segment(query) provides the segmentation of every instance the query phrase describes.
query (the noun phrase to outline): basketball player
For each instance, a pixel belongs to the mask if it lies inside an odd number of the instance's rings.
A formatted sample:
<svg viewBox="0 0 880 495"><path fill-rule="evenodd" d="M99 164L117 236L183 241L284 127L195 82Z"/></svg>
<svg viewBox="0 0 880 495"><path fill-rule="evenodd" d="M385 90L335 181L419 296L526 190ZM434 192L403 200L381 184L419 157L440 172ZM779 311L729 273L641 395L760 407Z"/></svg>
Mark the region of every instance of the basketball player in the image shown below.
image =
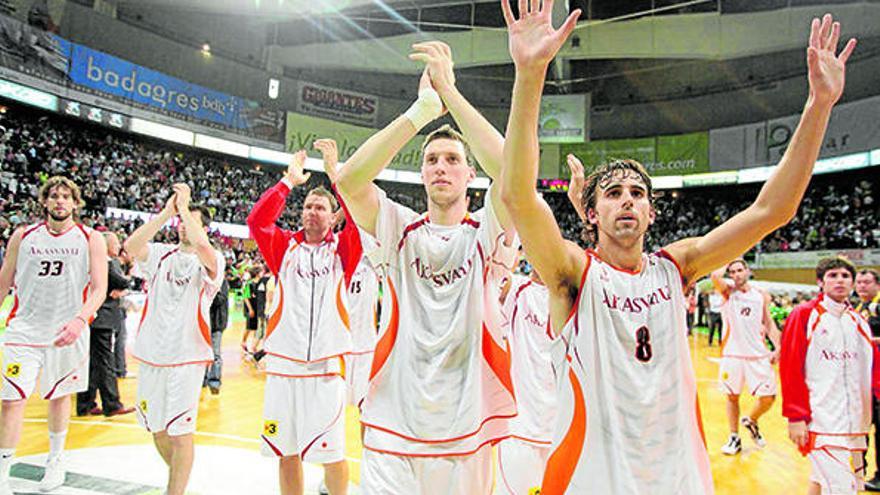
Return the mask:
<svg viewBox="0 0 880 495"><path fill-rule="evenodd" d="M311 174L302 172L306 157L305 151L298 151L294 156L284 178L264 193L254 206L247 220L250 232L270 270L277 278L279 294L274 300L264 342L266 372L267 376L264 400L264 428L261 436L263 455L279 457L279 481L282 495L301 495L304 491L302 461L309 461L324 464L326 486L332 495L346 494L348 485L348 469L344 454L344 380L342 376L342 358L351 351L351 339L344 322L345 316L336 302L339 294L347 288L361 255L360 239L352 221L337 235L332 230L337 201L332 193L321 187L310 190L303 203L301 231L292 232L279 228L275 223L285 208L286 198L292 188L306 184Z"/></svg>
<svg viewBox="0 0 880 495"><path fill-rule="evenodd" d="M712 272L711 277L715 290L725 299L721 307L724 323L721 344L721 363L719 373L719 389L728 396L727 411L730 434L728 441L721 449L725 455L735 455L741 451L742 443L738 433L738 428L740 421L760 449L766 445L758 426L758 420L773 404L777 390L775 374L772 365L778 358L780 333L770 313L771 295L765 291L749 284L751 273L745 261L740 258L729 263L725 271L734 280L732 285L725 280L723 268ZM758 400L749 415L740 418L739 396L745 383ZM769 336L775 350L771 353L764 343L765 336Z"/></svg>
<svg viewBox="0 0 880 495"><path fill-rule="evenodd" d="M786 321L781 352L780 369L783 403L783 414L789 421L789 437L810 460L812 469L808 494L854 495L864 488L864 458L871 421L871 394L880 395L880 354L872 343L867 322L850 307L848 299L854 285L855 267L844 257L821 259L816 268L817 279L821 292L817 298L797 306Z"/></svg>
<svg viewBox="0 0 880 495"><path fill-rule="evenodd" d="M491 444L508 435L508 419L516 413L509 370L509 357L501 346L498 288L501 278L511 270L497 263L501 251L512 250L502 240L510 222L495 188L486 193L484 209L468 214L466 189L476 173L469 160L469 148L488 175L496 178L501 166L502 136L456 90L450 48L438 42L416 44L410 58L426 63L417 101L401 116L366 141L347 162L337 184L360 228L379 245L370 258L385 277L380 338L376 347L362 419L365 428L362 485L365 494L434 493L479 495L491 493ZM388 199L372 182L405 144L421 129L442 114L445 106L463 131L463 136L446 125L428 135L424 142L421 175L428 199L428 212L421 215Z"/></svg>
<svg viewBox="0 0 880 495"><path fill-rule="evenodd" d="M17 229L10 238L0 274L0 300L5 298L10 289L14 287L14 305L8 318L4 340L2 402L0 417L0 495L11 494L9 475L17 443L20 438L26 401L40 381L40 395L48 401L49 452L44 475L39 484L40 491L52 491L64 483L66 474L62 457L71 411L70 395L86 390L88 385L89 345L88 323L106 297L108 260L105 240L91 229L76 222L76 214L84 205L79 187L67 177L55 176L48 179L39 190L38 198L46 216L42 222Z"/></svg>
<svg viewBox="0 0 880 495"><path fill-rule="evenodd" d="M210 307L223 281L225 269L225 258L211 244L206 231L212 218L206 207L192 204L190 187L179 182L171 187L173 191L160 213L134 231L125 242L125 249L133 258L147 285L147 296L139 329L134 344L133 357L141 362L138 375L137 402L138 422L152 435L156 448L169 469L167 495L183 495L191 473L194 455L193 433L196 429L199 397L207 366L214 360L210 326ZM175 245L150 242L166 223L176 216L180 219L177 225L179 244Z"/></svg>
<svg viewBox="0 0 880 495"><path fill-rule="evenodd" d="M553 433L553 421L557 408L555 377L551 356L555 340L548 330L548 292L536 270L532 269L528 277L514 274L508 291L503 299L502 314L505 319L505 332L511 358L511 376L517 403L518 415L510 421L510 437L498 443L498 473L495 494L514 495L536 493L540 488L542 477L550 451Z"/></svg>
<svg viewBox="0 0 880 495"><path fill-rule="evenodd" d="M713 494L713 484L697 406L696 386L686 336L684 287L730 261L791 219L808 184L833 105L843 91L845 62L855 45L853 39L838 58L834 52L841 28L829 16L813 23L808 52L810 95L799 126L779 166L750 207L702 237L681 240L654 254L643 253L644 236L655 216L650 178L639 163L627 159L599 167L586 181L584 197L588 237L595 247L585 252L562 236L550 209L535 191L539 159L537 127L541 95L547 68L572 29L581 11L573 12L558 31L551 26L552 1L519 3L520 19L515 19L507 0L501 2L509 31L509 49L517 69L505 144L502 194L529 258L548 286L551 330L561 335L567 346L552 453L545 472L541 493L610 493L619 494L654 493L690 495Z"/></svg>
<svg viewBox="0 0 880 495"><path fill-rule="evenodd" d="M371 367L377 338L377 308L379 288L379 279L367 256L362 256L353 274L348 291L339 291L336 301L340 311L347 314L346 324L351 335L352 345L351 352L345 356L344 364L346 387L346 403L360 408L366 395ZM338 153L336 141L329 139L319 139L314 142L314 147L322 153L324 169L334 187L338 179Z"/></svg>

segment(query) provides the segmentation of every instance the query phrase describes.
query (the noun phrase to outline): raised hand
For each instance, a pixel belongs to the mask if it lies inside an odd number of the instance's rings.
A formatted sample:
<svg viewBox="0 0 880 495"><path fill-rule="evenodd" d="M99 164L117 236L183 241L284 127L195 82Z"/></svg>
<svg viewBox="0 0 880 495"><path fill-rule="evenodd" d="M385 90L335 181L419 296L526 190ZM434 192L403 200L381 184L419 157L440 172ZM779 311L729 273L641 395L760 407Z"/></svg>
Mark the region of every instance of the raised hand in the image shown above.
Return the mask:
<svg viewBox="0 0 880 495"><path fill-rule="evenodd" d="M188 185L184 183L177 183L172 186L176 200L175 206L178 213L182 211L188 211L189 206L191 199L191 191Z"/></svg>
<svg viewBox="0 0 880 495"><path fill-rule="evenodd" d="M445 43L438 41L429 41L431 42L417 43L412 46L414 53L409 54L409 59L425 63L428 75L431 83L435 90L442 95L444 91L450 90L455 87L455 77L453 69L454 64L450 47Z"/></svg>
<svg viewBox="0 0 880 495"><path fill-rule="evenodd" d="M574 28L581 11L577 9L571 13L559 29L553 29L551 16L554 0L518 0L520 19L515 19L513 15L509 0L502 0L502 8L509 35L509 50L515 65L522 68L546 69L549 64Z"/></svg>
<svg viewBox="0 0 880 495"><path fill-rule="evenodd" d="M568 154L566 158L571 174L568 195L572 201L580 201L581 196L584 188L585 180L585 171L582 162L573 154Z"/></svg>
<svg viewBox="0 0 880 495"><path fill-rule="evenodd" d="M298 150L293 156L289 165L285 176L293 186L298 186L303 184L309 180L311 174L304 171L304 166L307 156L305 150Z"/></svg>
<svg viewBox="0 0 880 495"><path fill-rule="evenodd" d="M163 212L171 216L173 216L177 214L176 202L177 198L176 199L176 194L172 193L167 199L164 207Z"/></svg>
<svg viewBox="0 0 880 495"><path fill-rule="evenodd" d="M849 40L839 55L836 53L841 30L840 23L833 20L831 14L826 14L821 20L814 18L811 25L811 30L807 55L808 75L811 97L818 103L832 105L838 101L843 91L845 84L845 66L857 43L855 37Z"/></svg>
<svg viewBox="0 0 880 495"><path fill-rule="evenodd" d="M320 151L323 157L323 164L325 172L328 176L332 184L336 183L339 175L337 170L338 162L338 151L336 141L332 139L319 139L314 141L313 147L317 150Z"/></svg>
<svg viewBox="0 0 880 495"><path fill-rule="evenodd" d="M445 104L434 86L428 68L426 67L421 75L419 83L419 98L425 98L425 103L430 105L434 114L434 118L438 118L441 116L446 114L448 110L445 105ZM434 95L432 96L425 95L422 91L426 89L430 89L434 90Z"/></svg>

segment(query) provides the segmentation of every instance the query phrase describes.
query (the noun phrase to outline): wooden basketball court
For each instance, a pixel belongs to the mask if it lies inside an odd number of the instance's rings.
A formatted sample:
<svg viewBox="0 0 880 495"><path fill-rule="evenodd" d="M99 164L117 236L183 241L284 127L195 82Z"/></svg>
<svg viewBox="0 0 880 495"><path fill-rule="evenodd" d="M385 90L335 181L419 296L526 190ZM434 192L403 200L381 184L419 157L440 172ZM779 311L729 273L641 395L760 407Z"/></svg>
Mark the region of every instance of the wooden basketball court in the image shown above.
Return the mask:
<svg viewBox="0 0 880 495"><path fill-rule="evenodd" d="M248 493L276 493L277 465L274 459L258 457L259 446L258 437L262 429L263 377L252 366L242 363L238 347L243 323L235 320L232 327L224 333L224 363L222 392L214 397L205 389L202 395L199 409L196 457L191 492L206 495L242 492L228 487L247 482ZM725 408L726 397L716 388L718 347L707 347L705 336L701 335L692 343L693 357L698 381L700 402L717 495L805 493L809 472L809 462L800 456L787 437L787 424L781 417L779 399L760 424L768 446L758 450L742 430L744 451L734 458L719 453L728 435ZM67 442L68 456L81 458L78 464L88 471L77 483L81 488L63 487L58 493L80 494L99 493L152 493L164 483L158 454L152 451L151 437L137 425L134 415L113 418L93 417L73 418ZM13 468L13 482L16 476L26 477L40 466L38 455L48 452L46 428L46 401L32 398L27 407L23 436L17 452L19 458L35 457L21 465ZM347 455L351 463L352 493L358 493L361 451L357 410L349 408L347 419ZM107 481L108 491L97 491L87 483L89 479L114 480L135 479L149 465L154 470L150 482L114 484ZM127 405L135 402L136 379L119 380L122 399ZM306 493L315 493L321 470L312 467L306 474L310 489ZM754 399L744 395L741 404L742 411L748 411ZM130 373L137 374L137 363L130 362ZM101 463L89 461L90 452L101 459ZM871 462L868 473L873 475L874 467ZM126 469L135 470L127 478Z"/></svg>

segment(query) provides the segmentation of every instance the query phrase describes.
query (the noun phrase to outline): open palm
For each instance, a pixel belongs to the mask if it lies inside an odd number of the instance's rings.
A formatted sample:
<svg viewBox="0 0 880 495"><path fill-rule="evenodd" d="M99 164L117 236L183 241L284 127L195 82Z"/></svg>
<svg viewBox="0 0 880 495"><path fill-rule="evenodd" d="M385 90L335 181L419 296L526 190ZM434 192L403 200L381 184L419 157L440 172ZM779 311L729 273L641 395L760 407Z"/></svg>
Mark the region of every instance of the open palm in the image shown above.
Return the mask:
<svg viewBox="0 0 880 495"><path fill-rule="evenodd" d="M843 91L845 84L845 65L856 44L856 39L850 39L840 54L836 54L838 42L840 37L840 23L833 21L831 14L826 14L821 21L817 19L813 19L807 56L809 85L812 97L818 102L831 105L837 102Z"/></svg>
<svg viewBox="0 0 880 495"><path fill-rule="evenodd" d="M546 0L542 3L537 1L519 0L520 19L516 19L513 15L509 0L502 0L502 8L508 29L509 39L509 50L515 64L520 67L536 67L548 65L574 28L580 13L579 9L572 12L559 29L553 29L551 15L554 0Z"/></svg>

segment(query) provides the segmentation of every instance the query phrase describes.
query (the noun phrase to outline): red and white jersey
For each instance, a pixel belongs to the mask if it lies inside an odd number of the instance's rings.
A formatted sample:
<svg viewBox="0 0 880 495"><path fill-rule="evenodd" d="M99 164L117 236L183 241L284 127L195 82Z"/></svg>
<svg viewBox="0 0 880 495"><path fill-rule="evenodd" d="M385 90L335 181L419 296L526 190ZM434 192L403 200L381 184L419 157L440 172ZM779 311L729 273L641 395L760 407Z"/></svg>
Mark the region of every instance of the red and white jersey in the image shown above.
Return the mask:
<svg viewBox="0 0 880 495"><path fill-rule="evenodd" d="M553 368L552 351L555 341L548 325L549 318L548 293L547 287L524 276L515 275L502 309L502 313L506 320L504 326L511 357L511 374L517 405L517 416L510 421L510 435L530 442L549 445L553 436L553 420L556 414L556 375Z"/></svg>
<svg viewBox="0 0 880 495"><path fill-rule="evenodd" d="M378 275L367 258L363 257L354 272L347 292L341 285L337 293L337 303L339 307L339 311L343 316L343 320L350 332L352 343L351 354L363 354L373 352L376 344L378 331L377 326L377 312L379 285Z"/></svg>
<svg viewBox="0 0 880 495"><path fill-rule="evenodd" d="M210 277L195 252L182 252L179 245L149 243L147 260L137 262L140 272L147 281L147 296L133 350L133 356L140 361L153 366L177 366L186 364L207 363L213 361L210 324L210 307L223 281L226 260L221 253L215 250L216 265L214 279Z"/></svg>
<svg viewBox="0 0 880 495"><path fill-rule="evenodd" d="M721 344L723 357L730 357L748 359L760 359L770 356L771 352L764 343L765 331L763 319L765 304L766 304L764 295L758 288L751 287L743 292L732 287L721 307L723 322L722 339Z"/></svg>
<svg viewBox="0 0 880 495"><path fill-rule="evenodd" d="M363 407L362 423L366 426L364 445L368 449L397 455L438 456L469 454L491 442L508 436L508 419L516 414L509 360L501 334L498 282L511 269L496 263L502 251L516 248L502 245L503 231L488 199L484 209L465 216L460 223L448 226L434 224L426 214L421 215L388 199L382 191L378 191L379 201L375 239L379 247L370 254L373 264L385 274L380 338L374 355L370 385Z"/></svg>
<svg viewBox="0 0 880 495"><path fill-rule="evenodd" d="M871 389L877 393L880 382L880 356L877 349L871 342L869 326L865 320L846 303L838 303L821 295L815 299L802 304L795 308L786 321L781 348L780 370L784 416L793 422L806 421L810 432L818 435L861 436L869 433L871 422Z"/></svg>
<svg viewBox="0 0 880 495"><path fill-rule="evenodd" d="M708 456L703 435L697 397L696 382L687 343L685 284L677 264L665 251L643 256L641 270L637 272L619 269L602 261L594 251L588 250L581 289L570 318L560 334L567 346L566 363L560 363L559 402L553 450L545 472L542 493L553 494L569 493L636 494L648 489L652 494L705 495L714 492Z"/></svg>
<svg viewBox="0 0 880 495"><path fill-rule="evenodd" d="M276 294L269 312L264 347L266 354L266 373L292 377L339 374L342 356L351 352L351 335L345 323L346 311L343 294L346 290L346 279L350 280L360 258L360 241L356 226L349 220L340 234L330 232L317 244L306 243L304 231L291 232L278 227L274 224L285 207L285 201L290 189L283 179L264 193L254 206L248 218L248 225L263 257L277 281Z"/></svg>
<svg viewBox="0 0 880 495"><path fill-rule="evenodd" d="M4 341L8 345L22 345L38 347L51 347L61 327L76 317L88 296L88 288L90 281L90 265L89 238L93 230L77 223L63 233L55 234L49 231L46 221L26 227L19 247L14 280L14 304L8 318ZM80 338L88 339L88 332L84 331Z"/></svg>

